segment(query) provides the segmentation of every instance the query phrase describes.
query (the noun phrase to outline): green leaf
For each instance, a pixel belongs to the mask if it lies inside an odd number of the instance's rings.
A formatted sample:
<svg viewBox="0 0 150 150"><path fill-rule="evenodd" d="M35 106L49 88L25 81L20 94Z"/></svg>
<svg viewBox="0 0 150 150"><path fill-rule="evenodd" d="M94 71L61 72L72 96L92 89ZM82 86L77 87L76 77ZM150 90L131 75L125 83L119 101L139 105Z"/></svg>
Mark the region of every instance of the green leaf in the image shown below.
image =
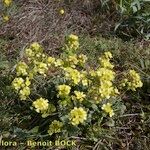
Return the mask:
<svg viewBox="0 0 150 150"><path fill-rule="evenodd" d="M8 61L0 61L0 69L5 69L9 67L9 65Z"/></svg>
<svg viewBox="0 0 150 150"><path fill-rule="evenodd" d="M110 118L108 122L106 122L106 125L110 127L114 127L115 125L115 121L114 120Z"/></svg>
<svg viewBox="0 0 150 150"><path fill-rule="evenodd" d="M50 113L50 114L56 111L56 107L52 104L51 103L49 104L48 113Z"/></svg>
<svg viewBox="0 0 150 150"><path fill-rule="evenodd" d="M120 111L121 115L124 114L125 110L126 110L126 106L122 104L120 107Z"/></svg>
<svg viewBox="0 0 150 150"><path fill-rule="evenodd" d="M42 116L42 118L45 118L49 116L50 114L47 113L43 113Z"/></svg>
<svg viewBox="0 0 150 150"><path fill-rule="evenodd" d="M28 132L33 133L38 133L39 127L40 126L37 126L33 128Z"/></svg>
<svg viewBox="0 0 150 150"><path fill-rule="evenodd" d="M94 109L92 110L99 111L99 109L97 105L93 103L93 104L90 106Z"/></svg>
<svg viewBox="0 0 150 150"><path fill-rule="evenodd" d="M145 65L143 60L141 58L140 60L140 64L143 70L145 67Z"/></svg>

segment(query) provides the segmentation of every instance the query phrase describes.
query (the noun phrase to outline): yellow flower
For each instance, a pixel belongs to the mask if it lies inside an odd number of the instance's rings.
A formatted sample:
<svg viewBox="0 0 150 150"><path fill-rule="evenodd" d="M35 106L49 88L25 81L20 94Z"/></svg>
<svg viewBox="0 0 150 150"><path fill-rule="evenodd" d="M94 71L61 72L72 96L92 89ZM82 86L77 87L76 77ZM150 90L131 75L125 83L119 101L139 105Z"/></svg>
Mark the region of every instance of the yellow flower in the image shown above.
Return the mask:
<svg viewBox="0 0 150 150"><path fill-rule="evenodd" d="M83 54L80 54L78 57L80 64L84 64L86 62L87 58L87 56Z"/></svg>
<svg viewBox="0 0 150 150"><path fill-rule="evenodd" d="M33 42L30 46L29 50L30 49L31 49L34 56L36 56L38 58L42 58L43 56L42 57L43 50L42 46L37 42ZM30 53L31 53L31 52L30 51ZM45 55L45 54L44 53L44 55Z"/></svg>
<svg viewBox="0 0 150 150"><path fill-rule="evenodd" d="M87 113L82 107L76 108L78 107L74 107L73 111L72 109L69 116L71 117L69 118L71 121L72 125L77 125L84 122L87 118Z"/></svg>
<svg viewBox="0 0 150 150"><path fill-rule="evenodd" d="M36 50L39 50L41 47L39 43L38 42L34 42L29 46L32 48Z"/></svg>
<svg viewBox="0 0 150 150"><path fill-rule="evenodd" d="M108 99L112 96L114 96L118 94L118 90L117 89L113 87L113 81L115 78L115 72L109 69L105 68L98 68L98 70L94 72L93 70L90 74L94 77L97 77L93 79L97 80L98 78L99 84L100 85L95 85L97 86L92 89L94 89L93 92L98 90L98 93L96 94L100 95L100 99Z"/></svg>
<svg viewBox="0 0 150 150"><path fill-rule="evenodd" d="M80 73L81 78L81 82L83 86L88 86L88 83L90 83L90 81L91 80L87 79L87 72L85 71L81 71L81 75Z"/></svg>
<svg viewBox="0 0 150 150"><path fill-rule="evenodd" d="M74 49L75 50L79 48L79 42L77 41L72 41L74 42L69 42L68 45L70 49Z"/></svg>
<svg viewBox="0 0 150 150"><path fill-rule="evenodd" d="M71 80L73 83L73 84L77 85L80 81L81 79L81 75L79 71L75 69L68 67L66 68L64 68L65 73L65 77L67 80Z"/></svg>
<svg viewBox="0 0 150 150"><path fill-rule="evenodd" d="M126 75L125 74L126 78L122 80L121 86L123 87L127 86L128 90L136 91L136 88L144 86L143 85L143 84L141 80L140 75L134 70L129 70L129 71Z"/></svg>
<svg viewBox="0 0 150 150"><path fill-rule="evenodd" d="M100 94L102 99L106 99L104 98L108 99L113 95L114 91L114 89L112 85L112 82L108 81L104 81L106 82L102 82L100 86L99 91Z"/></svg>
<svg viewBox="0 0 150 150"><path fill-rule="evenodd" d="M71 55L68 57L68 61L73 65L77 65L78 62L77 55Z"/></svg>
<svg viewBox="0 0 150 150"><path fill-rule="evenodd" d="M48 57L47 60L47 62L49 66L53 64L55 62L55 58L53 57Z"/></svg>
<svg viewBox="0 0 150 150"><path fill-rule="evenodd" d="M3 17L3 21L6 22L8 22L10 18L9 17L8 15L4 15Z"/></svg>
<svg viewBox="0 0 150 150"><path fill-rule="evenodd" d="M99 58L101 67L104 68L112 69L114 66L115 65L111 64L110 59L112 58L112 54L109 52L105 52L103 56Z"/></svg>
<svg viewBox="0 0 150 150"><path fill-rule="evenodd" d="M16 68L16 72L18 76L23 75L24 76L28 74L27 71L28 67L26 63L24 62L19 62Z"/></svg>
<svg viewBox="0 0 150 150"><path fill-rule="evenodd" d="M97 74L97 72L93 70L91 70L90 69L89 74L91 77L95 77Z"/></svg>
<svg viewBox="0 0 150 150"><path fill-rule="evenodd" d="M68 50L76 50L79 46L78 36L74 35L75 34L70 34L67 39L67 46Z"/></svg>
<svg viewBox="0 0 150 150"><path fill-rule="evenodd" d="M35 54L31 48L26 48L25 51L26 56L29 57L34 57L35 55Z"/></svg>
<svg viewBox="0 0 150 150"><path fill-rule="evenodd" d="M36 112L40 113L41 112L42 113L48 109L49 105L48 100L43 98L41 98L37 99L37 100L33 102L33 106L35 107Z"/></svg>
<svg viewBox="0 0 150 150"><path fill-rule="evenodd" d="M48 70L48 67L46 63L41 62L37 62L37 66L34 68L36 73L37 70L38 73L42 75L47 75L45 74Z"/></svg>
<svg viewBox="0 0 150 150"><path fill-rule="evenodd" d="M60 59L56 59L56 61L54 63L55 67L58 67L63 65L65 63Z"/></svg>
<svg viewBox="0 0 150 150"><path fill-rule="evenodd" d="M23 87L24 87L24 79L20 77L19 78L15 78L12 83L13 88L18 91L20 89Z"/></svg>
<svg viewBox="0 0 150 150"><path fill-rule="evenodd" d="M112 57L112 56L111 52L107 51L109 52L105 52L104 54L107 59L111 59Z"/></svg>
<svg viewBox="0 0 150 150"><path fill-rule="evenodd" d="M101 67L105 68L109 68L111 69L115 66L111 64L109 59L105 58L100 58L100 63Z"/></svg>
<svg viewBox="0 0 150 150"><path fill-rule="evenodd" d="M114 114L113 110L110 103L106 103L108 104L103 104L102 109L103 110L107 113L109 113L109 115L111 118Z"/></svg>
<svg viewBox="0 0 150 150"><path fill-rule="evenodd" d="M12 0L3 0L4 5L7 7L8 7L12 4Z"/></svg>
<svg viewBox="0 0 150 150"><path fill-rule="evenodd" d="M99 68L96 72L97 76L98 76L100 81L113 81L115 77L115 72L109 69L105 68Z"/></svg>
<svg viewBox="0 0 150 150"><path fill-rule="evenodd" d="M127 82L128 84L128 88L134 91L136 91L136 88L144 86L143 85L143 84L138 73L134 70L130 70L129 73L129 82Z"/></svg>
<svg viewBox="0 0 150 150"><path fill-rule="evenodd" d="M29 77L27 77L25 81L25 85L28 86L31 84L30 79L29 81Z"/></svg>
<svg viewBox="0 0 150 150"><path fill-rule="evenodd" d="M78 41L78 36L73 34L71 34L68 36L68 40L71 41Z"/></svg>
<svg viewBox="0 0 150 150"><path fill-rule="evenodd" d="M128 81L128 79L122 79L120 86L123 87L125 87Z"/></svg>
<svg viewBox="0 0 150 150"><path fill-rule="evenodd" d="M120 93L116 87L113 89L113 91L112 95L115 96L119 94L120 94Z"/></svg>
<svg viewBox="0 0 150 150"><path fill-rule="evenodd" d="M30 94L30 88L26 86L27 87L23 87L22 91L21 89L19 93L20 95L20 99L22 100L26 100L26 99Z"/></svg>
<svg viewBox="0 0 150 150"><path fill-rule="evenodd" d="M63 84L64 85L60 85L57 87L58 91L58 96L60 97L64 97L68 95L69 95L71 88L70 86Z"/></svg>
<svg viewBox="0 0 150 150"><path fill-rule="evenodd" d="M39 52L35 54L35 57L38 58L38 59L44 57L41 55L43 54Z"/></svg>
<svg viewBox="0 0 150 150"><path fill-rule="evenodd" d="M88 82L90 81L86 79L82 79L81 81L83 86L88 86Z"/></svg>
<svg viewBox="0 0 150 150"><path fill-rule="evenodd" d="M54 133L60 133L61 131L62 126L63 128L63 123L59 121L55 120L49 125L49 130L48 131L49 135L52 135Z"/></svg>
<svg viewBox="0 0 150 150"><path fill-rule="evenodd" d="M86 96L83 92L78 91L74 91L75 96L72 96L73 99L76 99L80 101L81 103L83 101Z"/></svg>
<svg viewBox="0 0 150 150"><path fill-rule="evenodd" d="M64 9L62 9L58 12L62 15L65 13Z"/></svg>

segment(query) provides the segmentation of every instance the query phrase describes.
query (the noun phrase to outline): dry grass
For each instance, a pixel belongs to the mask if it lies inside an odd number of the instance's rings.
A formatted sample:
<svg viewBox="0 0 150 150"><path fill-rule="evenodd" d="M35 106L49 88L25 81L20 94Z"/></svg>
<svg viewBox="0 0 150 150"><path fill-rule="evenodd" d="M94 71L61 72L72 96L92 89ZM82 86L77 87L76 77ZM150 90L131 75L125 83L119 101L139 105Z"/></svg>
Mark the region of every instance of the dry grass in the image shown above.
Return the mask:
<svg viewBox="0 0 150 150"><path fill-rule="evenodd" d="M86 10L81 8L84 6L87 7L85 1L84 1L80 3L75 3L69 4L69 6L65 5L65 7L63 2L48 0L21 0L20 2L16 1L15 3L18 7L19 8L16 12L12 17L9 23L4 26L0 28L0 35L8 38L8 37L12 40L14 44L13 48L21 48L34 41L37 41L45 46L46 49L53 53L57 53L57 50L60 46L63 41L65 35L69 33L87 33L90 29L92 26L91 19L89 14L82 10ZM64 15L59 14L59 10L64 7L65 13ZM81 4L83 3L84 5Z"/></svg>

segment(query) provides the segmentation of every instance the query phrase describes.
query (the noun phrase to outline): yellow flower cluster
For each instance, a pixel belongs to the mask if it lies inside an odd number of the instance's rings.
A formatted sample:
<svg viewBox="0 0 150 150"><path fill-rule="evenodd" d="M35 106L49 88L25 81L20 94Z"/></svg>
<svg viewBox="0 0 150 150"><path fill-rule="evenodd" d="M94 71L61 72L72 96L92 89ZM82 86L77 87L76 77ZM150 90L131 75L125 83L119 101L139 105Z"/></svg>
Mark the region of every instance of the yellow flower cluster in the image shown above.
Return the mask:
<svg viewBox="0 0 150 150"><path fill-rule="evenodd" d="M30 90L29 86L31 83L28 77L27 76L25 81L23 78L19 77L17 78L15 78L12 83L13 88L18 92L19 92L20 99L22 100L26 100L27 98L30 94Z"/></svg>
<svg viewBox="0 0 150 150"><path fill-rule="evenodd" d="M32 80L33 76L34 76L38 74L42 75L47 76L48 70L51 66L60 66L60 62L59 59L57 60L53 57L47 56L47 55L43 53L43 49L39 43L35 42L31 44L30 47L25 49L25 56L27 57L28 61L28 65L32 67L31 68L29 74L29 75Z"/></svg>
<svg viewBox="0 0 150 150"><path fill-rule="evenodd" d="M26 100L27 98L30 94L30 88L27 86L26 86L21 90L20 91L19 93L20 97L21 100Z"/></svg>
<svg viewBox="0 0 150 150"><path fill-rule="evenodd" d="M34 42L35 43L31 44L30 48L28 48L25 50L27 58L27 63L26 63L22 61L18 62L17 66L16 67L16 72L17 76L21 76L19 77L14 79L14 81L12 83L14 88L19 94L21 100L26 100L27 98L30 94L30 89L29 87L31 83L31 81L30 81L36 73L39 73L44 75L47 70L48 70L47 65L44 64L46 63L42 63L44 57L45 60L45 56L46 55L42 54L42 49L40 45L38 43ZM37 60L41 59L41 62L37 61Z"/></svg>
<svg viewBox="0 0 150 150"><path fill-rule="evenodd" d="M42 62L37 62L35 68L34 66L34 71L42 75L46 76L46 72L48 71L48 65L46 63Z"/></svg>
<svg viewBox="0 0 150 150"><path fill-rule="evenodd" d="M78 60L81 65L85 64L87 60L87 56L83 54L81 54L78 56Z"/></svg>
<svg viewBox="0 0 150 150"><path fill-rule="evenodd" d="M80 72L76 69L70 68L72 67L66 67L68 68L64 68L65 73L65 77L67 81L68 80L72 82L72 84L73 84L77 85L81 80L81 76Z"/></svg>
<svg viewBox="0 0 150 150"><path fill-rule="evenodd" d="M99 58L101 67L103 68L107 68L111 69L115 66L111 64L110 59L112 58L112 54L109 52L105 52L103 56Z"/></svg>
<svg viewBox="0 0 150 150"><path fill-rule="evenodd" d="M54 63L55 67L62 67L64 64L63 60L61 59L56 59Z"/></svg>
<svg viewBox="0 0 150 150"><path fill-rule="evenodd" d="M104 57L103 55L104 58L109 59L113 58L112 54L110 53L112 52L106 51L108 52L104 52Z"/></svg>
<svg viewBox="0 0 150 150"><path fill-rule="evenodd" d="M73 101L74 100L77 100L81 102L83 101L86 96L83 92L78 91L74 91L75 96L72 96Z"/></svg>
<svg viewBox="0 0 150 150"><path fill-rule="evenodd" d="M81 74L81 81L82 85L87 87L88 85L89 83L90 85L91 80L90 82L90 78L89 80L87 76L88 76L88 73L85 71L81 71L80 76Z"/></svg>
<svg viewBox="0 0 150 150"><path fill-rule="evenodd" d="M49 106L48 100L43 98L41 98L37 99L37 100L33 102L33 107L35 107L36 112L40 113L44 113L46 110L47 112L47 110Z"/></svg>
<svg viewBox="0 0 150 150"><path fill-rule="evenodd" d="M17 92L19 92L20 99L22 100L26 100L30 94L30 89L29 87L31 83L31 79L32 79L34 74L38 72L43 73L45 68L43 70L42 66L43 67L42 65L44 65L40 63L38 64L35 59L32 63L34 62L35 67L34 65L33 69L30 69L33 67L28 64L22 61L18 62L18 64L16 66L16 73L18 77L13 80L12 84L14 88ZM31 49L29 50L28 48L26 51L30 52L30 50L34 49L35 51L39 51L40 47L40 45L36 43L32 43L34 44L31 44ZM28 56L30 55L30 57L27 58L31 58L31 56L30 54L32 53L27 53L29 54ZM39 65L38 70L36 67Z"/></svg>
<svg viewBox="0 0 150 150"><path fill-rule="evenodd" d="M36 60L41 58L43 53L43 50L39 43L35 42L31 44L30 47L25 49L25 53L28 58L28 60L32 60L36 59Z"/></svg>
<svg viewBox="0 0 150 150"><path fill-rule="evenodd" d="M68 56L68 62L70 66L70 67L75 68L78 63L77 55L76 54Z"/></svg>
<svg viewBox="0 0 150 150"><path fill-rule="evenodd" d="M31 44L30 47L25 49L25 53L28 59L28 60L34 67L32 71L33 74L37 74L38 73L42 75L46 76L47 70L48 72L48 66L50 66L53 62L54 64L55 59L51 57L47 57L43 52L43 47L42 49L41 45L36 42L35 42Z"/></svg>
<svg viewBox="0 0 150 150"><path fill-rule="evenodd" d="M68 50L72 50L75 51L79 48L79 41L78 36L74 35L75 34L70 34L68 37L67 41L67 45L66 45L68 49Z"/></svg>
<svg viewBox="0 0 150 150"><path fill-rule="evenodd" d="M103 104L102 106L102 110L103 110L107 113L108 113L111 118L114 114L114 112L112 108L110 103L106 103L108 104Z"/></svg>
<svg viewBox="0 0 150 150"><path fill-rule="evenodd" d="M7 10L8 12L8 7L10 7L12 3L12 0L2 0L4 7L5 11L2 16L3 22L5 22L5 23L9 21L10 19L10 15L9 17Z"/></svg>
<svg viewBox="0 0 150 150"><path fill-rule="evenodd" d="M65 97L69 95L71 88L70 86L63 84L64 85L60 85L57 87L58 91L58 96L61 97Z"/></svg>
<svg viewBox="0 0 150 150"><path fill-rule="evenodd" d="M115 77L115 72L112 70L105 68L98 68L98 70L96 72L97 77L98 77L100 82L103 81L113 81Z"/></svg>
<svg viewBox="0 0 150 150"><path fill-rule="evenodd" d="M135 70L129 70L129 73L126 74L126 78L122 80L122 82L121 86L125 87L126 85L128 90L136 91L136 88L142 87L143 85L143 84L139 75Z"/></svg>
<svg viewBox="0 0 150 150"><path fill-rule="evenodd" d="M42 52L43 51L41 45L39 43L35 42L31 44L30 47L35 53L35 54L39 54L38 53L40 54L40 52Z"/></svg>
<svg viewBox="0 0 150 150"><path fill-rule="evenodd" d="M78 108L76 107L75 106L73 110L71 110L69 117L70 115L70 118L72 125L77 125L84 122L87 118L87 112L81 107Z"/></svg>
<svg viewBox="0 0 150 150"><path fill-rule="evenodd" d="M90 90L89 91L91 94L92 92L94 96L95 94L96 99L94 99L98 102L99 100L108 99L111 97L116 95L119 94L118 89L116 87L115 88L113 84L115 77L115 72L111 69L113 69L113 65L110 62L110 58L112 58L112 54L109 52L105 52L103 56L100 59L100 66L95 72L94 70L90 71L90 74L93 79L93 83L94 83ZM95 82L96 80L96 84Z"/></svg>
<svg viewBox="0 0 150 150"><path fill-rule="evenodd" d="M16 91L17 89L17 91L23 87L24 87L24 79L23 79L19 77L20 78L15 78L12 83L12 87L13 86Z"/></svg>
<svg viewBox="0 0 150 150"><path fill-rule="evenodd" d="M17 76L22 76L20 75L24 76L28 75L28 70L27 72L28 67L26 63L24 62L19 62L17 65L16 70Z"/></svg>
<svg viewBox="0 0 150 150"><path fill-rule="evenodd" d="M84 64L85 64L87 59L86 55L82 54L76 55L78 54L74 54L67 56L67 57L64 61L64 67L68 67L75 68L78 66L84 66Z"/></svg>
<svg viewBox="0 0 150 150"><path fill-rule="evenodd" d="M8 22L10 19L11 18L7 15L3 15L3 20L4 22Z"/></svg>
<svg viewBox="0 0 150 150"><path fill-rule="evenodd" d="M48 66L51 66L53 63L54 65L55 59L54 57L50 57L50 55L47 59Z"/></svg>
<svg viewBox="0 0 150 150"><path fill-rule="evenodd" d="M64 9L60 9L59 13L62 15L65 13Z"/></svg>
<svg viewBox="0 0 150 150"><path fill-rule="evenodd" d="M55 120L49 125L49 127L48 134L51 135L55 133L60 133L63 126L63 123L59 121Z"/></svg>
<svg viewBox="0 0 150 150"><path fill-rule="evenodd" d="M3 0L3 3L5 7L9 7L12 3L12 0Z"/></svg>
<svg viewBox="0 0 150 150"><path fill-rule="evenodd" d="M32 80L34 76L39 74L45 76L46 76L49 68L53 66L55 67L59 67L62 66L63 62L61 59L57 59L48 56L43 53L43 49L39 43L35 42L31 44L30 47L25 49L25 57L26 63L22 61L18 62L18 63L16 66L16 73L18 77L19 78L15 78L12 84L13 84L13 88L18 92L19 92L20 98L21 100L25 100L30 94L30 90L29 86L30 84L30 80ZM24 81L24 78L26 78L26 81ZM20 79L19 77L20 75Z"/></svg>

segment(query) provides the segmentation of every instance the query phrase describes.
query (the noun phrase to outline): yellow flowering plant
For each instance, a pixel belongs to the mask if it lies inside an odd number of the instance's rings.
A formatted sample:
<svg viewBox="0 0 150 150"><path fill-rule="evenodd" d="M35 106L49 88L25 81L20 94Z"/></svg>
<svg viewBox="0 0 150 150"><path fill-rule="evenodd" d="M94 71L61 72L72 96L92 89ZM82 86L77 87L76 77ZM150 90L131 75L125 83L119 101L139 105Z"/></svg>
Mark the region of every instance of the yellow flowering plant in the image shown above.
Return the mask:
<svg viewBox="0 0 150 150"><path fill-rule="evenodd" d="M5 7L9 7L12 3L12 0L3 0L3 3Z"/></svg>
<svg viewBox="0 0 150 150"><path fill-rule="evenodd" d="M8 22L10 18L8 15L3 15L3 22Z"/></svg>
<svg viewBox="0 0 150 150"><path fill-rule="evenodd" d="M59 12L62 16L65 12L65 10L64 9L60 9Z"/></svg>
<svg viewBox="0 0 150 150"><path fill-rule="evenodd" d="M66 38L66 42L63 48L63 52L58 59L58 57L48 56L44 51L43 47L39 43L35 42L25 49L23 59L18 62L15 68L15 73L16 77L12 82L12 86L18 94L20 99L25 101L29 103L31 107L31 111L39 115L39 120L44 117L45 125L44 130L48 133L50 137L54 135L57 137L66 137L81 134L86 131L88 136L88 132L92 133L95 124L101 124L110 119L111 118L117 117L118 111L120 109L117 104L120 102L120 95L125 92L123 91L130 90L134 91L138 88L142 87L142 82L140 76L136 71L132 69L125 73L124 76L118 78L118 72L114 69L115 65L111 62L113 57L111 52L107 51L98 58L98 62L97 67L93 68L89 65L87 70L88 59L86 55L77 53L77 49L79 48L79 39L77 35L71 34Z"/></svg>
<svg viewBox="0 0 150 150"><path fill-rule="evenodd" d="M2 0L3 7L2 10L2 16L1 16L4 23L7 23L10 19L11 18L10 15L10 11L9 10L12 5L13 1L14 0Z"/></svg>

